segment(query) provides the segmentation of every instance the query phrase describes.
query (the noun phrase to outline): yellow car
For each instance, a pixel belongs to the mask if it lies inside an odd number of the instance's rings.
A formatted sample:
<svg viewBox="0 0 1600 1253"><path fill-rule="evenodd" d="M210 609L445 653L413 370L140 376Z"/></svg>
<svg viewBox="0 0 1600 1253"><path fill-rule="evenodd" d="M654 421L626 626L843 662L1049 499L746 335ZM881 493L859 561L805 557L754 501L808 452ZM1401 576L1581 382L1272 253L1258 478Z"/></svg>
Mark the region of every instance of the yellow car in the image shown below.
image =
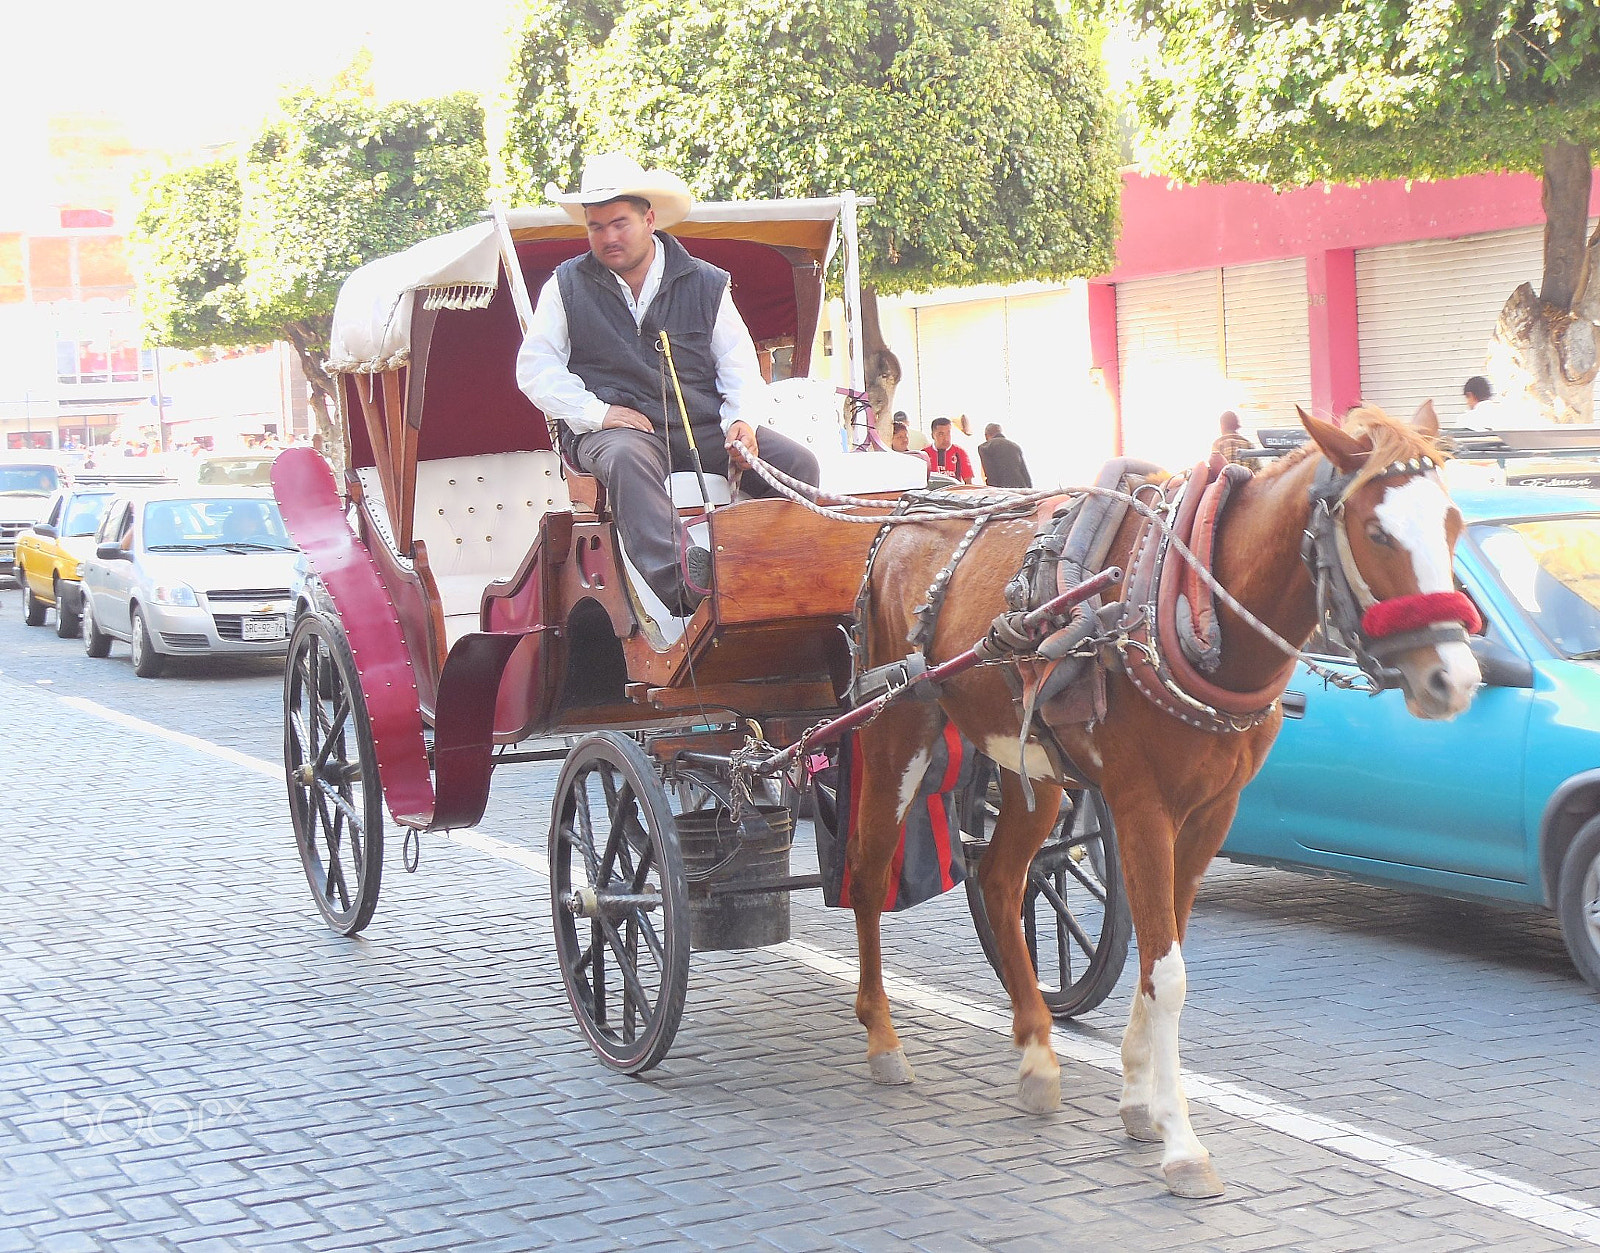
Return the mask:
<svg viewBox="0 0 1600 1253"><path fill-rule="evenodd" d="M18 534L15 546L15 575L21 588L24 619L28 626L42 626L52 605L56 610L56 632L63 639L79 635L81 608L79 561L93 554L95 533L106 508L117 491L111 485L95 483L59 489L50 499L42 520Z"/></svg>

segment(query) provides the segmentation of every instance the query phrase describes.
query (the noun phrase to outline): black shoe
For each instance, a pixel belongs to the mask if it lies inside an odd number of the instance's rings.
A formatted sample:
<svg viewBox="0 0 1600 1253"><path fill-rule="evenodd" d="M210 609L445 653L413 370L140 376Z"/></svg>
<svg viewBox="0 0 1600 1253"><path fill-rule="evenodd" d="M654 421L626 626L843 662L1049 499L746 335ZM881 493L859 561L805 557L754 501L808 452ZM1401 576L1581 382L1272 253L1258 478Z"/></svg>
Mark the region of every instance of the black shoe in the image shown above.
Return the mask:
<svg viewBox="0 0 1600 1253"><path fill-rule="evenodd" d="M711 591L713 576L713 555L704 547L692 546L687 549L684 560L685 590L695 595L695 604Z"/></svg>

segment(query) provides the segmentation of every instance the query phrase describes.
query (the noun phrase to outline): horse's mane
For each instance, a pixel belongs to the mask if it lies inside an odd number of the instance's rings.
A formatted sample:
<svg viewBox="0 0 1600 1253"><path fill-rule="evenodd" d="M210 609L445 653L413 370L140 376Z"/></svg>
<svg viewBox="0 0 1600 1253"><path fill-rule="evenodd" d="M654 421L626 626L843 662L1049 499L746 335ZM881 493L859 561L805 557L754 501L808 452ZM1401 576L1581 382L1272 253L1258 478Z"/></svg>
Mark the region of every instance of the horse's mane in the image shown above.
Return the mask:
<svg viewBox="0 0 1600 1253"><path fill-rule="evenodd" d="M1345 431L1354 436L1368 436L1373 448L1347 490L1346 496L1384 473L1390 465L1427 456L1439 465L1446 459L1435 441L1410 423L1395 418L1375 406L1365 406L1349 412L1342 425ZM1317 443L1309 441L1258 472L1257 479L1264 480L1277 477L1321 452Z"/></svg>

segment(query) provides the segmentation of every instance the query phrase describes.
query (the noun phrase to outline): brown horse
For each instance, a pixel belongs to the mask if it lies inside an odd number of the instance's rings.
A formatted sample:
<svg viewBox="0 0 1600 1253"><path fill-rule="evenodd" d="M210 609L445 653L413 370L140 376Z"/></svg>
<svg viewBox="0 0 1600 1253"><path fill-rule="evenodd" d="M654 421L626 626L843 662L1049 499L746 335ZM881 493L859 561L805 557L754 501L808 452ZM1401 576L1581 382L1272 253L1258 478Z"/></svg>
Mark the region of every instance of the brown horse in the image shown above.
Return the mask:
<svg viewBox="0 0 1600 1253"><path fill-rule="evenodd" d="M1178 1024L1187 986L1181 944L1201 876L1226 836L1242 788L1258 772L1277 733L1289 670L1285 654L1218 599L1223 649L1210 680L1228 692L1264 696L1262 720L1244 729L1204 729L1163 710L1135 686L1124 665L1110 664L1099 721L1047 727L1073 765L1104 793L1115 823L1140 960L1139 979L1122 1045L1124 1077L1120 1113L1129 1137L1163 1143L1162 1171L1173 1194L1192 1197L1220 1195L1223 1185L1191 1126L1179 1074ZM1450 556L1462 523L1437 474L1437 418L1425 404L1412 427L1371 409L1357 411L1342 429L1301 414L1312 442L1238 485L1215 530L1214 577L1239 603L1297 648L1309 638L1319 616L1316 588L1301 551L1317 485L1334 482L1324 521L1342 533L1345 572L1367 610L1411 626L1455 620L1447 629L1394 635L1387 659L1415 716L1447 720L1467 708L1481 676L1462 629L1473 611L1431 612L1438 603L1465 601L1453 588ZM1043 1114L1060 1105L1060 1069L1050 1041L1051 1022L1024 943L1020 915L1027 869L1055 820L1063 783L1037 735L1022 752L1019 703L999 666L972 670L943 687L938 703L899 702L861 731L862 807L849 857L861 961L856 1014L867 1030L869 1068L878 1083L906 1083L913 1078L891 1019L881 977L880 911L898 831L946 717L1001 766L1001 810L978 874L1014 1012L1014 1043L1022 1050L1018 1096L1025 1109ZM898 527L885 539L871 576L867 663L880 666L903 656L917 606L964 532L965 521ZM927 660L937 663L972 645L1005 607L1004 586L1018 570L1037 523L1027 519L990 524L958 566ZM1129 566L1142 519L1130 513L1111 547L1110 564ZM1035 797L1030 809L1020 774L1025 769Z"/></svg>

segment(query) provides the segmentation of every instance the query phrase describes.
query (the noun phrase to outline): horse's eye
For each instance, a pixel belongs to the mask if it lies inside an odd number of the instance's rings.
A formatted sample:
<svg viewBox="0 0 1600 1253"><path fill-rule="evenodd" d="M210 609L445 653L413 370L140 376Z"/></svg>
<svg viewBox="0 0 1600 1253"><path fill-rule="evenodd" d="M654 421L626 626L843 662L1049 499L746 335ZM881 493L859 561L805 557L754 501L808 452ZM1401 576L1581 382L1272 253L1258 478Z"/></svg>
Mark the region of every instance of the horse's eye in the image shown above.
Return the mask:
<svg viewBox="0 0 1600 1253"><path fill-rule="evenodd" d="M1394 547L1395 540L1376 522L1369 522L1366 529L1368 537L1374 544L1384 547Z"/></svg>

